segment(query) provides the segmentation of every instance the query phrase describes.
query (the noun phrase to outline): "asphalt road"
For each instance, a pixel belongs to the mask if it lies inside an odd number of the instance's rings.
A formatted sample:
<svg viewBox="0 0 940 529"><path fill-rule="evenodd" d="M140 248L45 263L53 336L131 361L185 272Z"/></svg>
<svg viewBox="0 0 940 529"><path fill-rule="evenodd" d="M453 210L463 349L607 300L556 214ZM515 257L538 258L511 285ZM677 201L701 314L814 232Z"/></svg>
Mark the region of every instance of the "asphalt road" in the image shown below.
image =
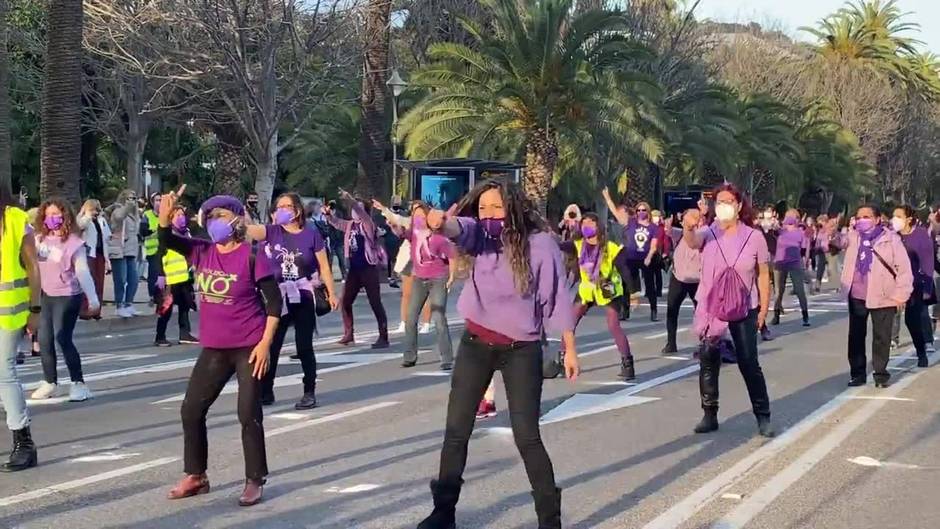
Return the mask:
<svg viewBox="0 0 940 529"><path fill-rule="evenodd" d="M720 432L699 437L690 432L700 417L696 362L690 359L692 339L683 331L680 356L663 358L664 323L650 323L643 308L625 325L637 360L638 383L630 386L616 381L618 358L599 311L588 315L577 334L584 372L579 381L547 380L542 405L544 438L564 493L564 527L575 529L756 528L936 529L940 519L940 369L917 370L903 354L892 360L897 383L887 390L846 388L845 336L847 325L843 303L830 294L812 297L812 328L801 328L797 310L785 316L776 340L761 345L761 360L769 385L774 420L781 434L775 440L758 439L741 378L734 366L724 366ZM265 415L270 476L263 503L247 510L236 505L244 474L234 394L224 394L209 413L211 494L172 503L163 498L183 470L179 405L198 348L182 346L156 350L151 329L87 327L79 341L87 379L97 398L81 404L58 399L30 403L41 466L28 472L0 475L0 528L248 528L411 529L432 507L426 483L436 473L449 380L430 351L423 353L417 369L400 369L400 336L393 335L393 349L377 353L368 349L375 330L364 298L357 309L360 346L339 348L329 344L339 335L339 315L331 315L321 323L319 409L296 413L291 405L301 395L299 363L281 363L275 404ZM461 529L520 529L536 527L527 480L512 440L501 382L497 394L499 417L477 424L458 516ZM30 389L40 377L39 359L29 359L20 373ZM384 295L391 322L397 321L397 292ZM451 310L455 342L463 331ZM690 309L686 308L680 326L689 326Z"/></svg>

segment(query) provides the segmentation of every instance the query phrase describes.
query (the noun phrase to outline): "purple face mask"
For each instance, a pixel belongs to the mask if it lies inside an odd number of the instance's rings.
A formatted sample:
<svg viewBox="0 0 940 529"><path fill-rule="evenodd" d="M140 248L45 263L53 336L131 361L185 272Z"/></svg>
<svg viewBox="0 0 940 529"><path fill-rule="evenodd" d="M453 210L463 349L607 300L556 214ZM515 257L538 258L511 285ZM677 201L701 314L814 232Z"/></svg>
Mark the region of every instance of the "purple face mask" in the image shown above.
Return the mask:
<svg viewBox="0 0 940 529"><path fill-rule="evenodd" d="M794 226L798 224L798 219L791 217L786 217L784 221L784 225L789 226Z"/></svg>
<svg viewBox="0 0 940 529"><path fill-rule="evenodd" d="M597 235L597 231L596 227L592 226L581 226L581 232L584 237L588 239L592 238Z"/></svg>
<svg viewBox="0 0 940 529"><path fill-rule="evenodd" d="M648 219L649 215L650 214L646 211L638 211L637 214L638 219L644 221Z"/></svg>
<svg viewBox="0 0 940 529"><path fill-rule="evenodd" d="M855 227L857 231L862 232L868 232L875 227L875 221L870 218L858 218L855 223Z"/></svg>
<svg viewBox="0 0 940 529"><path fill-rule="evenodd" d="M228 221L224 219L215 218L208 221L207 226L207 231L213 243L221 244L227 242L232 236L234 232L234 229L232 225L235 219Z"/></svg>
<svg viewBox="0 0 940 529"><path fill-rule="evenodd" d="M421 217L415 216L412 222L414 230L419 231L423 231L428 229L426 219L425 217Z"/></svg>
<svg viewBox="0 0 940 529"><path fill-rule="evenodd" d="M172 223L174 228L178 231L184 230L187 226L187 220L185 216L178 216L173 219Z"/></svg>
<svg viewBox="0 0 940 529"><path fill-rule="evenodd" d="M64 223L64 219L62 215L53 215L47 216L44 220L44 224L47 229L54 231L60 229Z"/></svg>
<svg viewBox="0 0 940 529"><path fill-rule="evenodd" d="M481 226L487 238L491 239L500 240L504 225L504 219L486 218L488 219L480 219Z"/></svg>
<svg viewBox="0 0 940 529"><path fill-rule="evenodd" d="M274 220L275 224L283 226L292 222L296 215L292 209L288 208L278 208L274 215Z"/></svg>

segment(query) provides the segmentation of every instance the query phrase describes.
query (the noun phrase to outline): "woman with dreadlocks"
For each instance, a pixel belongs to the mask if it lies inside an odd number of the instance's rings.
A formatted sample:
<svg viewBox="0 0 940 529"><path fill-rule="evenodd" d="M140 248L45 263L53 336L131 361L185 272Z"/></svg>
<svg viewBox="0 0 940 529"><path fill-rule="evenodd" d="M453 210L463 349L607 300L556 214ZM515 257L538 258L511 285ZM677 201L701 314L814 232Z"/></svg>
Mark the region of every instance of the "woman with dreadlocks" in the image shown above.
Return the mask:
<svg viewBox="0 0 940 529"><path fill-rule="evenodd" d="M556 484L552 463L541 440L538 422L542 389L542 326L561 333L566 352L565 371L569 380L577 377L579 369L575 346L573 302L566 285L561 253L556 242L533 207L515 184L488 180L475 188L457 205L457 216L448 218L442 230L472 262L469 279L458 300L458 311L466 321L466 330L460 342L453 374L438 478L430 483L435 506L431 515L419 524L418 529L451 529L455 527L455 510L462 485L468 446L477 406L495 371L500 369L505 384L513 433L531 483L540 529L560 529L561 494ZM442 220L443 212L431 211L427 223L435 226Z"/></svg>
<svg viewBox="0 0 940 529"><path fill-rule="evenodd" d="M621 357L621 368L620 377L628 381L635 379L634 363L627 337L621 328L619 320L619 305L624 300L624 286L615 261L619 263L623 256L622 246L607 240L606 230L595 213L583 214L580 226L580 236L573 240L560 243L562 251L577 257L580 280L578 290L579 300L575 303L576 320L575 327L594 305L605 309L608 329L614 339Z"/></svg>

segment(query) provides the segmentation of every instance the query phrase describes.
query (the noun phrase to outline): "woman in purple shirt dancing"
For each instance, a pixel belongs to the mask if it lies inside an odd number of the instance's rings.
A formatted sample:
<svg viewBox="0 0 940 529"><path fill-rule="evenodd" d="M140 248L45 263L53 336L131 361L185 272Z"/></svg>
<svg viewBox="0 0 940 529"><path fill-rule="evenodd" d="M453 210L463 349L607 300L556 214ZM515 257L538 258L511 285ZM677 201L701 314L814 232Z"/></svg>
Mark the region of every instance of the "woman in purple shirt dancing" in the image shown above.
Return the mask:
<svg viewBox="0 0 940 529"><path fill-rule="evenodd" d="M934 269L935 250L933 241L925 228L914 226L914 212L912 206L904 205L893 210L892 227L900 237L910 260L913 277L913 291L904 311L904 318L918 357L918 367L928 367L927 346L927 331L924 327L924 322L929 320L927 316L928 306L938 303L932 278Z"/></svg>
<svg viewBox="0 0 940 529"><path fill-rule="evenodd" d="M566 284L561 252L532 205L515 185L490 180L474 188L457 206L458 216L446 220L443 230L472 261L469 278L458 299L458 311L466 321L466 331L460 342L453 374L438 479L430 483L434 501L434 512L418 525L418 529L454 529L455 510L462 485L468 446L477 407L495 371L500 369L505 383L514 438L525 465L533 493L540 529L560 529L561 494L556 484L552 463L541 440L538 422L543 379L541 338L543 326L560 333L565 347L565 371L569 380L577 377L579 369L575 346L573 300ZM437 225L445 214L433 210L428 217L429 225Z"/></svg>
<svg viewBox="0 0 940 529"><path fill-rule="evenodd" d="M775 313L772 321L772 325L778 325L783 312L783 298L788 276L792 282L793 290L799 301L802 315L803 326L810 326L807 299L805 288L805 269L804 265L805 251L808 247L809 240L806 235L805 229L800 225L799 211L795 209L789 209L784 217L783 224L779 232L774 260L774 282L776 289Z"/></svg>
<svg viewBox="0 0 940 529"><path fill-rule="evenodd" d="M232 196L216 196L205 202L200 209L200 219L208 219L205 224L211 240L184 237L173 233L170 226L172 213L186 185L178 191L163 195L160 205L158 238L161 248L173 250L185 256L194 269L200 304L199 317L200 341L203 348L193 368L181 408L185 476L169 493L169 499L179 499L209 492L210 484L206 473L208 461L207 412L234 374L238 381L237 411L240 424L246 475L245 487L238 501L241 506L254 505L261 501L264 482L268 473L260 396L262 379L268 367L270 349L282 310L282 298L269 261L261 256L255 259L250 243L246 242L245 207Z"/></svg>

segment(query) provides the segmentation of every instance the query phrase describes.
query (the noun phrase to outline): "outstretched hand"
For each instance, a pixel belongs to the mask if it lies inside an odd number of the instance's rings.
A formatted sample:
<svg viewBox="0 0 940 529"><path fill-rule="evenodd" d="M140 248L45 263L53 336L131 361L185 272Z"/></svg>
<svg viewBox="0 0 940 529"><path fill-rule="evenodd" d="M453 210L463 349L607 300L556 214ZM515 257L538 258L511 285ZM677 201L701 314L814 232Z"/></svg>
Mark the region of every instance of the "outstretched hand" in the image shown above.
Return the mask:
<svg viewBox="0 0 940 529"><path fill-rule="evenodd" d="M163 195L162 196L160 201L159 216L159 222L162 227L166 227L170 225L173 212L177 205L186 188L186 184L184 184L176 191L171 191Z"/></svg>

